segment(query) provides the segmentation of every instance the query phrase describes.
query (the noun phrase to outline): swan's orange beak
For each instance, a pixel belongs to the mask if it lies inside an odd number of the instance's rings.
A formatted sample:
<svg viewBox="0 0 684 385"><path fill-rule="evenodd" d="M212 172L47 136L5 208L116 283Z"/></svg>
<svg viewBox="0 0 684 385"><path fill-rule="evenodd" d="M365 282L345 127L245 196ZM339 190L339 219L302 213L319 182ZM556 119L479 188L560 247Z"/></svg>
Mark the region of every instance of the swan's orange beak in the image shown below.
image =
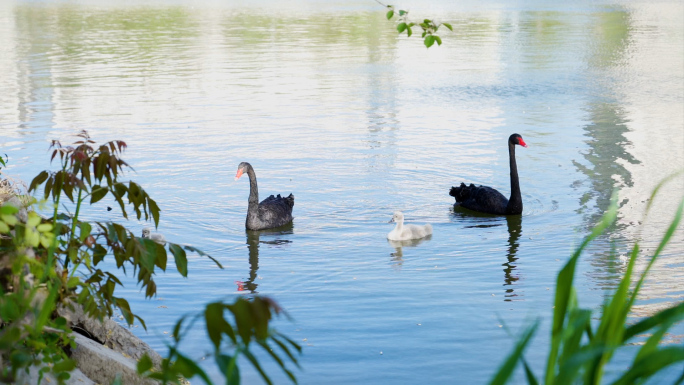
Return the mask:
<svg viewBox="0 0 684 385"><path fill-rule="evenodd" d="M238 168L237 173L235 177L235 181L236 181L242 176L243 172L243 170Z"/></svg>
<svg viewBox="0 0 684 385"><path fill-rule="evenodd" d="M518 141L519 139L519 145L523 146L523 147L527 148L528 146L524 141L521 136L520 138L519 136Z"/></svg>

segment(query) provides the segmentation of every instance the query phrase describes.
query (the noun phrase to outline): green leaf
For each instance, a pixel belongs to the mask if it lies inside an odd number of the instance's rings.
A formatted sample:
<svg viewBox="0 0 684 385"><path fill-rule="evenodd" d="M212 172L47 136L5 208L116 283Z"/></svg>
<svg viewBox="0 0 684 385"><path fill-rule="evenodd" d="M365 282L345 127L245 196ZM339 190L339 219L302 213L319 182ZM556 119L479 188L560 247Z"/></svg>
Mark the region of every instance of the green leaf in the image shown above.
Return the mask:
<svg viewBox="0 0 684 385"><path fill-rule="evenodd" d="M138 374L142 375L144 373L148 371L153 367L153 363L151 359L146 352L140 359L137 364L137 370Z"/></svg>
<svg viewBox="0 0 684 385"><path fill-rule="evenodd" d="M399 13L400 16L403 16L407 14L408 12L404 10L400 10Z"/></svg>
<svg viewBox="0 0 684 385"><path fill-rule="evenodd" d="M150 298L154 296L156 293L156 284L153 279L149 279L146 284L146 298Z"/></svg>
<svg viewBox="0 0 684 385"><path fill-rule="evenodd" d="M167 266L167 253L165 247L161 244L155 243L156 248L156 252L155 265L158 267L163 271L165 271Z"/></svg>
<svg viewBox="0 0 684 385"><path fill-rule="evenodd" d="M664 324L649 337L647 341L641 348L634 359L635 363L643 359L648 355L656 351L663 337L667 331L672 325L673 321L671 321L666 324Z"/></svg>
<svg viewBox="0 0 684 385"><path fill-rule="evenodd" d="M107 255L107 251L102 245L96 244L93 253L93 263L96 265L103 260L106 255Z"/></svg>
<svg viewBox="0 0 684 385"><path fill-rule="evenodd" d="M431 35L426 36L424 42L424 43L427 48L431 47L434 43L435 42L435 38L434 36L430 34Z"/></svg>
<svg viewBox="0 0 684 385"><path fill-rule="evenodd" d="M140 317L138 315L134 315L135 318L139 321L141 325L144 329L146 332L147 330L146 325L144 320Z"/></svg>
<svg viewBox="0 0 684 385"><path fill-rule="evenodd" d="M4 204L0 209L0 215L12 215L17 214L19 210L20 209L11 204Z"/></svg>
<svg viewBox="0 0 684 385"><path fill-rule="evenodd" d="M272 339L285 353L296 366L299 367L299 364L297 359L292 353L286 345L274 336L273 335Z"/></svg>
<svg viewBox="0 0 684 385"><path fill-rule="evenodd" d="M675 347L669 347L663 348L651 353L639 360L625 373L618 380L613 383L615 385L625 385L639 383L641 382L637 380L644 380L668 366L678 362L684 361L684 347L679 346Z"/></svg>
<svg viewBox="0 0 684 385"><path fill-rule="evenodd" d="M453 32L453 30L452 26L448 23L442 23L442 25L443 25L451 31Z"/></svg>
<svg viewBox="0 0 684 385"><path fill-rule="evenodd" d="M525 361L524 356L520 356L523 363L527 380L529 385L539 385L538 381L534 375L526 360Z"/></svg>
<svg viewBox="0 0 684 385"><path fill-rule="evenodd" d="M37 188L39 186L48 178L49 174L47 171L42 171L33 179L28 190L30 192Z"/></svg>
<svg viewBox="0 0 684 385"><path fill-rule="evenodd" d="M563 331L563 326L565 322L568 309L574 291L573 284L576 265L580 255L586 246L609 226L614 223L617 216L617 202L618 192L616 189L612 194L610 206L599 223L595 226L590 235L586 237L575 252L558 274L556 284L556 292L554 302L553 320L551 332L551 347L547 363L545 383L551 383L554 374Z"/></svg>
<svg viewBox="0 0 684 385"><path fill-rule="evenodd" d="M442 43L442 42L441 38L438 36L434 35L434 38L436 42L437 42L440 47Z"/></svg>
<svg viewBox="0 0 684 385"><path fill-rule="evenodd" d="M195 252L199 254L201 256L206 257L212 260L219 268L223 269L223 267L221 263L217 260L211 256L205 253L201 250L191 246L186 245L182 248L191 252Z"/></svg>
<svg viewBox="0 0 684 385"><path fill-rule="evenodd" d="M70 359L66 359L54 364L53 368L53 372L57 373L64 372L68 372L73 370L76 366L76 362Z"/></svg>
<svg viewBox="0 0 684 385"><path fill-rule="evenodd" d="M43 233L48 232L52 230L52 224L48 223L44 223L36 226L36 230Z"/></svg>
<svg viewBox="0 0 684 385"><path fill-rule="evenodd" d="M410 26L408 27L407 28L407 34L409 38L412 34L412 30Z"/></svg>
<svg viewBox="0 0 684 385"><path fill-rule="evenodd" d="M577 350L563 363L553 384L556 385L568 385L578 383L576 376L580 373L580 369L587 364L592 365L596 363L605 352L611 352L612 350L605 348L601 346L597 347L590 345L585 345Z"/></svg>
<svg viewBox="0 0 684 385"><path fill-rule="evenodd" d="M142 264L145 268L151 272L154 270L155 262L157 258L157 248L158 244L152 240L148 239L140 238L139 240L144 248L141 256L141 260Z"/></svg>
<svg viewBox="0 0 684 385"><path fill-rule="evenodd" d="M224 354L220 354L216 356L216 361L217 365L226 378L226 384L233 385L240 385L240 377L239 368L237 364L237 358L240 351L236 351L236 354L232 357L228 355Z"/></svg>
<svg viewBox="0 0 684 385"><path fill-rule="evenodd" d="M89 223L85 222L81 222L79 223L80 231L79 238L81 242L84 242L86 238L90 235L92 230L92 226Z"/></svg>
<svg viewBox="0 0 684 385"><path fill-rule="evenodd" d="M512 374L527 345L534 334L539 324L538 320L526 330L516 344L514 350L507 358L495 375L489 384L493 385L502 385L506 383Z"/></svg>
<svg viewBox="0 0 684 385"><path fill-rule="evenodd" d="M102 187L98 185L94 185L92 188L91 197L91 202L89 203L93 204L99 201L105 197L109 190L106 188Z"/></svg>
<svg viewBox="0 0 684 385"><path fill-rule="evenodd" d="M397 30L400 34L401 33L407 28L407 24L404 22L397 24Z"/></svg>
<svg viewBox="0 0 684 385"><path fill-rule="evenodd" d="M257 370L267 384L272 385L272 381L270 379L266 374L259 363L257 359L248 350L244 350L243 353Z"/></svg>
<svg viewBox="0 0 684 385"><path fill-rule="evenodd" d="M294 383L296 383L296 378L292 372L288 370L283 361L275 352L275 350L270 347L265 341L259 341L258 343L273 359L277 363L290 379Z"/></svg>
<svg viewBox="0 0 684 385"><path fill-rule="evenodd" d="M116 305L121 311L121 312L125 319L128 324L128 325L132 325L134 320L132 312L131 312L129 304L127 300L123 298L114 297L114 301Z"/></svg>
<svg viewBox="0 0 684 385"><path fill-rule="evenodd" d="M386 16L389 21L393 16L394 14L394 12L395 11L391 10L387 12Z"/></svg>
<svg viewBox="0 0 684 385"><path fill-rule="evenodd" d="M147 203L149 208L150 214L151 212L156 227L158 227L159 223L160 210L156 203L153 199L148 196L147 199Z"/></svg>
<svg viewBox="0 0 684 385"><path fill-rule="evenodd" d="M211 385L212 383L206 373L193 361L181 354L177 353L177 358L174 367L186 378L190 378L196 375L200 376L205 383Z"/></svg>
<svg viewBox="0 0 684 385"><path fill-rule="evenodd" d="M56 305L57 297L59 293L60 285L54 284L50 289L47 299L44 301L34 325L36 330L41 330L46 325L49 318Z"/></svg>
<svg viewBox="0 0 684 385"><path fill-rule="evenodd" d="M642 320L627 328L623 336L623 343L637 335L646 332L651 329L660 325L672 322L676 322L684 319L684 302L682 302L676 306L663 310L648 318Z"/></svg>
<svg viewBox="0 0 684 385"><path fill-rule="evenodd" d="M175 261L177 268L179 272L183 277L187 277L188 272L187 271L187 259L185 251L179 246L177 244L169 243L169 248L174 256Z"/></svg>
<svg viewBox="0 0 684 385"><path fill-rule="evenodd" d="M227 323L224 318L224 308L223 304L219 302L215 302L206 306L205 311L205 319L207 332L217 352L219 350L221 341L222 331Z"/></svg>

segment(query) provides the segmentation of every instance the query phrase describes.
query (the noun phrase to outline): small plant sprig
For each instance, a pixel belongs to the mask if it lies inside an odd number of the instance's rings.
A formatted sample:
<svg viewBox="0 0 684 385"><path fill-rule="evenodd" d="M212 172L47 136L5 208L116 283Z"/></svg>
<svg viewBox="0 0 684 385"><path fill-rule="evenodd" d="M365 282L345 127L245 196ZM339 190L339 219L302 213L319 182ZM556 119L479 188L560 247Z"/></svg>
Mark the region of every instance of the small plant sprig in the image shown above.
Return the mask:
<svg viewBox="0 0 684 385"><path fill-rule="evenodd" d="M408 11L404 10L396 10L393 5L386 5L376 0L380 4L388 9L386 16L389 21L396 15L398 15L397 19L398 23L396 28L399 34L400 34L406 31L408 37L412 36L413 32L412 27L419 26L422 30L422 36L425 46L429 48L434 45L435 41L438 45L442 45L442 41L441 37L437 35L437 32L442 25L453 32L453 27L448 23L437 23L430 19L425 19L420 23L412 22L408 17Z"/></svg>

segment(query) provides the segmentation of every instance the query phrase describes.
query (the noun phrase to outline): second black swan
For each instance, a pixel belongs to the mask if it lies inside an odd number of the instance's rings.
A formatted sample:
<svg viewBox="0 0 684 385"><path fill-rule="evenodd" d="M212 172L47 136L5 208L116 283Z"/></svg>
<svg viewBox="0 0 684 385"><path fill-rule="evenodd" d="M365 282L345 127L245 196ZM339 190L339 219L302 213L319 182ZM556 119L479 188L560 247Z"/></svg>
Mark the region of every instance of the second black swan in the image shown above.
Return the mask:
<svg viewBox="0 0 684 385"><path fill-rule="evenodd" d="M523 205L520 188L515 155L515 145L527 147L522 137L518 134L512 134L508 140L510 171L511 193L510 199L508 199L498 191L488 186L475 186L474 184L466 185L463 183L458 187L452 187L449 194L454 197L456 201L456 205L475 211L489 214L504 215L517 215L522 213L523 209Z"/></svg>
<svg viewBox="0 0 684 385"><path fill-rule="evenodd" d="M278 227L285 225L293 220L292 211L294 204L294 196L291 194L283 199L279 193L277 196L271 195L259 203L257 181L254 170L250 164L246 162L239 163L235 180L238 180L246 172L250 181L250 193L248 201L248 208L246 220L246 228L250 230L260 230Z"/></svg>

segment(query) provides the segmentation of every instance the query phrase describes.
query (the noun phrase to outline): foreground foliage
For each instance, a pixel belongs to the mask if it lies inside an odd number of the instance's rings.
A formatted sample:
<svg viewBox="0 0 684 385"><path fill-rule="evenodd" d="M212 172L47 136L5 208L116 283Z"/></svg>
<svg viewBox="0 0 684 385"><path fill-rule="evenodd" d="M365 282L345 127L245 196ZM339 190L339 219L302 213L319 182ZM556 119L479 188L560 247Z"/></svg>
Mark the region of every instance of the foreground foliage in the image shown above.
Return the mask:
<svg viewBox="0 0 684 385"><path fill-rule="evenodd" d="M624 275L615 291L603 305L599 323L592 322L592 310L581 308L573 284L578 259L588 244L614 223L617 217L617 193L614 193L608 210L589 236L584 240L559 273L557 279L551 335L551 343L544 376L540 383L549 384L598 384L602 381L605 369L615 352L634 341L636 337L646 333L651 334L636 354L630 366L614 380L613 384L632 384L644 381L672 364L684 361L684 346L660 346L664 336L675 323L684 319L684 302L666 309L630 325L628 321L629 314L649 271L673 235L681 221L684 207L684 198L679 202L673 219L634 288L630 291L630 286L635 262L640 250L638 242L634 245ZM523 333L513 350L490 383L503 384L509 381L518 362L522 362L528 384L539 384L540 380L534 374L524 356L524 352L539 324L538 320ZM647 211L658 191L672 176L659 184L652 194ZM676 383L681 383L684 379L683 373Z"/></svg>
<svg viewBox="0 0 684 385"><path fill-rule="evenodd" d="M81 306L89 316L100 320L113 316L116 307L130 326L136 318L146 329L145 321L132 312L127 299L116 295L116 288L123 285L115 273L102 269L103 261L113 258L117 268L124 273L133 273L146 297L153 297L157 291L154 276L159 270L166 271L169 254L173 256L177 271L185 278L188 274L187 250L212 259L220 269L220 262L194 247L172 243L161 244L136 236L123 225L113 222L84 222L79 217L83 204L95 205L109 195L117 202L123 217L127 219L130 211L139 219L152 220L158 226L161 209L140 185L132 181L122 181L123 173L131 167L120 157L127 146L123 141L110 141L98 147L84 130L72 146L64 146L58 141L52 141L52 160L58 160L60 168L56 171L43 171L33 179L28 190L41 193L43 199L53 207L53 217L43 218L31 210L21 213L18 207L6 203L0 209L0 381L12 382L19 370L42 364L41 372L52 372L60 383L69 378L69 373L76 366L66 352L75 346L66 319L57 316L56 310L61 307ZM207 305L206 310L194 318L206 314L207 332L215 346L216 361L230 383L240 382L236 359L241 355L247 357L267 382L271 381L249 349L251 341L264 348L295 383L295 377L285 366L284 359L270 348L269 342L276 344L288 360L298 364L293 352L301 349L297 344L269 328L269 320L283 311L270 299L257 297L252 300L241 298L233 303L218 302ZM148 356L140 361L139 371L149 377L178 384L181 375L187 378L197 375L210 382L202 370L178 351L177 346L183 336L181 318L174 332L175 345L170 347L169 355L160 368L153 368ZM58 211L64 196L74 205L74 213ZM228 310L233 316L233 325L224 318L223 310ZM225 333L227 343L220 344ZM37 205L35 198L30 204Z"/></svg>

